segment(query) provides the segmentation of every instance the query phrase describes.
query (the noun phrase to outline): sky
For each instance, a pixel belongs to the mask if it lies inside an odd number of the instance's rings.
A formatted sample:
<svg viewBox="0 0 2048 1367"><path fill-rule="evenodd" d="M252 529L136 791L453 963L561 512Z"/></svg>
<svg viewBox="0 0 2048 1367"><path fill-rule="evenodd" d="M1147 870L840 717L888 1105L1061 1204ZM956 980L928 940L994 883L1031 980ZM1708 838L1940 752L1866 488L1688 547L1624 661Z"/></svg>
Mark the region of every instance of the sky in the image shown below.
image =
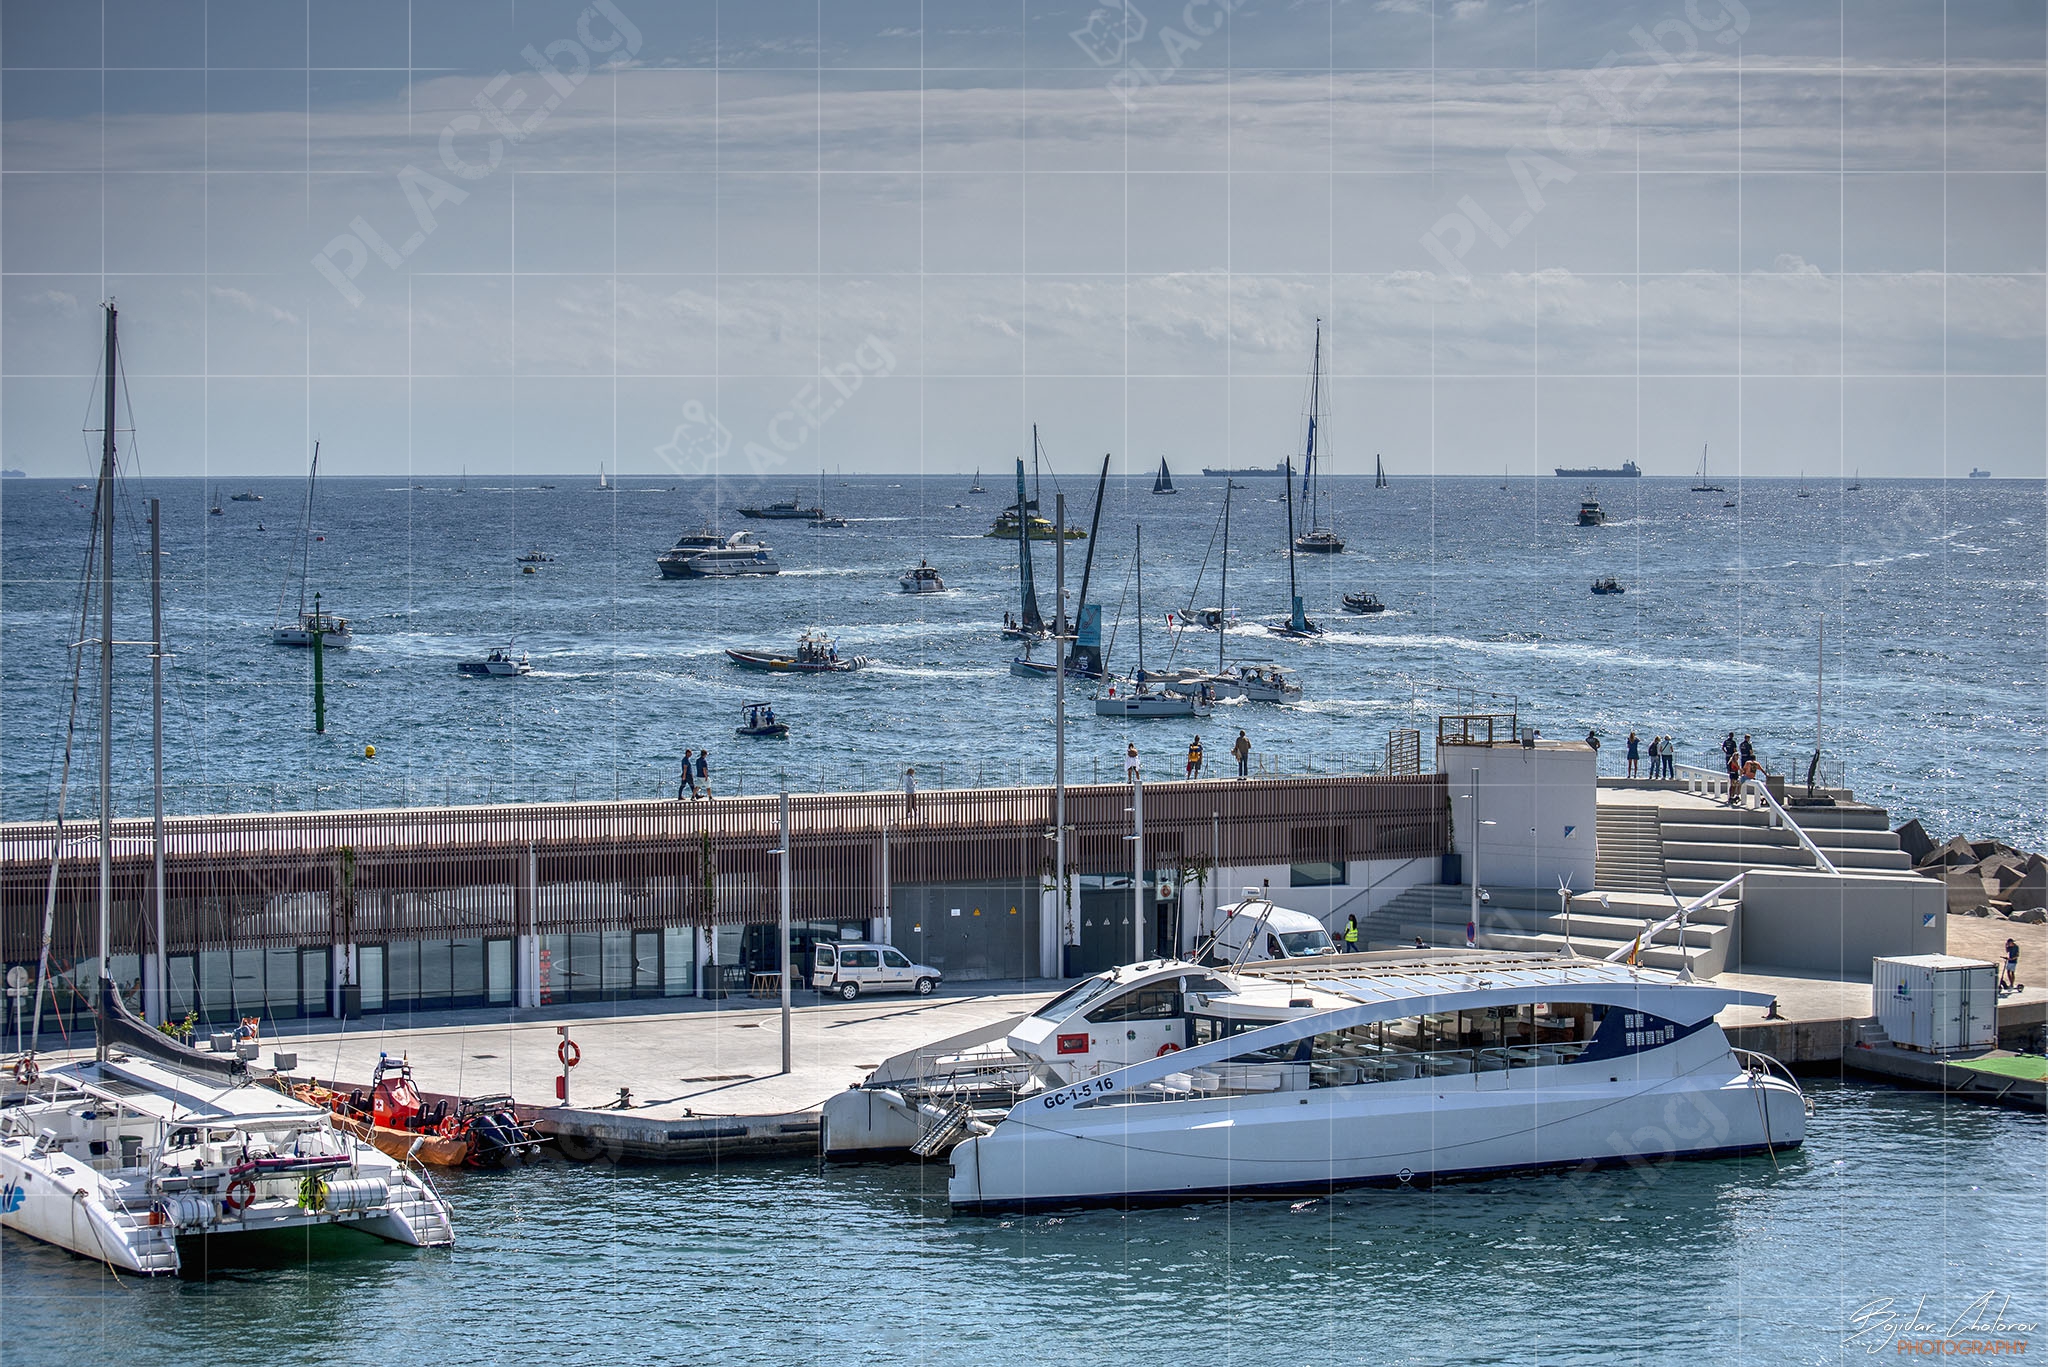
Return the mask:
<svg viewBox="0 0 2048 1367"><path fill-rule="evenodd" d="M182 0L0 1L0 465L73 478L92 470L102 299L118 300L137 454L147 475L298 474L316 438L331 474L610 472L662 476L995 470L1028 451L1034 421L1057 465L1267 464L1303 450L1309 370L1320 332L1326 413L1318 445L1330 473L1489 474L1637 460L1652 474L1691 474L1704 452L1716 476L2048 474L2048 26L2041 3L1989 0L1742 3L1738 0L1101 0L746 0L742 3Z"/></svg>

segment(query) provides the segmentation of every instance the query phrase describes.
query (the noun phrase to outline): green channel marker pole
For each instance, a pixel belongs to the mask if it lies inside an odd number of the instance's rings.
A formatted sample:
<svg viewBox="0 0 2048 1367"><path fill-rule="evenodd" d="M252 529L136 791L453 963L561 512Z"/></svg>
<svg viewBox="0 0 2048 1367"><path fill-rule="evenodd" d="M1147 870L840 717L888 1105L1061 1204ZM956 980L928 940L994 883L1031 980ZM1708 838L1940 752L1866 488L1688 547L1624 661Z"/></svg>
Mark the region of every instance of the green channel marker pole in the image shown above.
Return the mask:
<svg viewBox="0 0 2048 1367"><path fill-rule="evenodd" d="M324 633L321 629L320 596L316 591L312 636L314 721L316 734L325 734L324 672Z"/></svg>

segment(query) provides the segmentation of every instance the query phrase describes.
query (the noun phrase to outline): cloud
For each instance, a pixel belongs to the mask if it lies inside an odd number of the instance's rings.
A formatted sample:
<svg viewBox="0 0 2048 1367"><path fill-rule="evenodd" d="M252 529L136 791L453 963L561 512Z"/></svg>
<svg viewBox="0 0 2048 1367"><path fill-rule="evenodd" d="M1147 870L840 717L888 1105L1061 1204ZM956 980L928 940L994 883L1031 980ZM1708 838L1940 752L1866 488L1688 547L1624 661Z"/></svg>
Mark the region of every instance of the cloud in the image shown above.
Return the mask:
<svg viewBox="0 0 2048 1367"><path fill-rule="evenodd" d="M275 323L297 326L302 321L298 315L257 298L246 291L235 287L215 285L211 287L212 296L231 304L246 314Z"/></svg>

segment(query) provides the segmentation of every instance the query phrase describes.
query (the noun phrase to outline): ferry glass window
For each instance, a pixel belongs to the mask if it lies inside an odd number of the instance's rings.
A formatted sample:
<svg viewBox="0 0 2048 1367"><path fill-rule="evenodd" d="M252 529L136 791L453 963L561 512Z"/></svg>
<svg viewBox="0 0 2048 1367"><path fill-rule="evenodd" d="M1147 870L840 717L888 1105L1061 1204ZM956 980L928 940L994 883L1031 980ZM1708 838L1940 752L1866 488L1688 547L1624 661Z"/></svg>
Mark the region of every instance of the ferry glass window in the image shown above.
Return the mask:
<svg viewBox="0 0 2048 1367"><path fill-rule="evenodd" d="M1179 993L1172 989L1142 989L1122 996L1088 1013L1086 1020L1094 1024L1139 1020L1170 1019L1180 1014Z"/></svg>
<svg viewBox="0 0 2048 1367"><path fill-rule="evenodd" d="M1077 1009L1087 1001L1110 987L1113 980L1106 974L1089 978L1060 994L1033 1013L1035 1017L1045 1019L1059 1019Z"/></svg>
<svg viewBox="0 0 2048 1367"><path fill-rule="evenodd" d="M1300 887L1341 886L1347 884L1346 866L1343 862L1313 861L1290 864L1290 887Z"/></svg>

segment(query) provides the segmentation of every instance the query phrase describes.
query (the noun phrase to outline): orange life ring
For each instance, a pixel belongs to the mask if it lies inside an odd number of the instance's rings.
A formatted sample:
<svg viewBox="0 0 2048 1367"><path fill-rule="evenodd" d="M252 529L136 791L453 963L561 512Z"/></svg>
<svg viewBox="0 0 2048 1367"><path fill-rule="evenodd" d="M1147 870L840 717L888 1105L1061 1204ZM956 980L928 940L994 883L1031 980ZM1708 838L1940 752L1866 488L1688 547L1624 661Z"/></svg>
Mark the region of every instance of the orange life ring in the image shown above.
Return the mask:
<svg viewBox="0 0 2048 1367"><path fill-rule="evenodd" d="M40 1067L32 1055L24 1055L15 1062L13 1069L13 1076L17 1084L26 1087L34 1085L40 1076Z"/></svg>
<svg viewBox="0 0 2048 1367"><path fill-rule="evenodd" d="M238 1214L253 1202L256 1196L256 1189L254 1181L246 1176L234 1180L227 1189L222 1202L224 1210L231 1214Z"/></svg>
<svg viewBox="0 0 2048 1367"><path fill-rule="evenodd" d="M558 1046L558 1057L564 1068L572 1068L579 1065L581 1058L580 1046L571 1039L565 1037Z"/></svg>
<svg viewBox="0 0 2048 1367"><path fill-rule="evenodd" d="M1180 1051L1182 1046L1169 1042L1162 1045L1154 1057L1163 1057L1171 1053Z"/></svg>

